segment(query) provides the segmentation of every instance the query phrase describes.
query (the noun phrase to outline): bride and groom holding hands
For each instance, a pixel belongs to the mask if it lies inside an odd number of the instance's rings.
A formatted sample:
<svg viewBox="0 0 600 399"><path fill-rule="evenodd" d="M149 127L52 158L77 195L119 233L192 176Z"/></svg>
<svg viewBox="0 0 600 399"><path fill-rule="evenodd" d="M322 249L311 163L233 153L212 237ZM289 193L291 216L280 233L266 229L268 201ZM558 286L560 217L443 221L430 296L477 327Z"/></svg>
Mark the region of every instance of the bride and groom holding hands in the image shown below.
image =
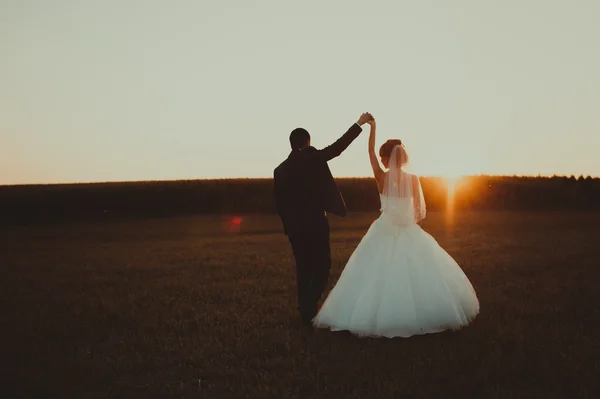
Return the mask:
<svg viewBox="0 0 600 399"><path fill-rule="evenodd" d="M371 113L364 113L336 142L320 150L311 146L310 134L303 128L294 129L289 136L292 152L274 171L274 193L276 206L295 258L297 278L298 309L303 322L310 326L338 331L345 330L359 336L386 337L409 337L415 335L458 329L468 324L479 313L479 302L471 283L454 259L427 233L417 223L426 216L426 206L418 176L403 171L409 159L406 150L400 139L389 139L380 147L378 157L375 151L376 123ZM319 310L318 303L326 288L331 268L331 254L327 213L345 217L347 213L346 205L326 162L340 155L361 133L365 124L370 126L368 154L381 201L381 215L372 224L350 257L336 284Z"/></svg>

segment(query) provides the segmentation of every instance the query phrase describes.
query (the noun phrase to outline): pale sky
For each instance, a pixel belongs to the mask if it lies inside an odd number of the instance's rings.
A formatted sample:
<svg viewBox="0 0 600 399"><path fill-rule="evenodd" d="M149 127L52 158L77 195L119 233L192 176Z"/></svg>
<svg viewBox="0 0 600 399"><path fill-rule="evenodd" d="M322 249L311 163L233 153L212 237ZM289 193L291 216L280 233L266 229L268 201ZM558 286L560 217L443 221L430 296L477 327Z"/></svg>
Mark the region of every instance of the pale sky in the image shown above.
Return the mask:
<svg viewBox="0 0 600 399"><path fill-rule="evenodd" d="M288 133L298 125L310 130L315 147L323 147L338 138L365 110L374 113L378 123L378 146L388 138L402 138L413 161L412 171L425 175L485 174L600 175L600 2L596 0L353 1L147 0L0 0L0 184L246 177L272 177L272 171L289 153ZM329 163L335 176L371 176L366 149L368 126L344 154Z"/></svg>

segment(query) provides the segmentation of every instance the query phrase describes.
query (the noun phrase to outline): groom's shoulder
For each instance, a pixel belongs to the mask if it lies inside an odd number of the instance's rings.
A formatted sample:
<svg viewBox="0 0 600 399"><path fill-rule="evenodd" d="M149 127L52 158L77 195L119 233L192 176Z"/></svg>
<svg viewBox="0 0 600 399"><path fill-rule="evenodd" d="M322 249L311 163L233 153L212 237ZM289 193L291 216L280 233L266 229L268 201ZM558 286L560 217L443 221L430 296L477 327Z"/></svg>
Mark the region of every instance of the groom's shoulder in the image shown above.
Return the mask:
<svg viewBox="0 0 600 399"><path fill-rule="evenodd" d="M287 159L282 162L276 167L275 166L274 173L276 174L280 172L284 169L285 169L288 161Z"/></svg>
<svg viewBox="0 0 600 399"><path fill-rule="evenodd" d="M310 146L297 153L292 154L282 162L275 168L275 171L282 170L299 166L311 161L314 158L318 156L319 152L315 147Z"/></svg>
<svg viewBox="0 0 600 399"><path fill-rule="evenodd" d="M290 165L290 158L287 158L277 166L274 170L274 174L278 174L283 172L288 169L289 169Z"/></svg>
<svg viewBox="0 0 600 399"><path fill-rule="evenodd" d="M312 146L309 146L300 151L294 159L295 161L304 162L315 157L319 152L319 150Z"/></svg>

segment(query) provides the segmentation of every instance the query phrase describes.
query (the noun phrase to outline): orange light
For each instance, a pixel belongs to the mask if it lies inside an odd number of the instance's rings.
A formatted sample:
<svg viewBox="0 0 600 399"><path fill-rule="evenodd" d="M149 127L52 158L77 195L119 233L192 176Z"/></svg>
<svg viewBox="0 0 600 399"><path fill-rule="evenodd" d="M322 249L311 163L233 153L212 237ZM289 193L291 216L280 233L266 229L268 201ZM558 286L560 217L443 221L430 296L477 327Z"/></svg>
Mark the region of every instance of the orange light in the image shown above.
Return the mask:
<svg viewBox="0 0 600 399"><path fill-rule="evenodd" d="M463 186L464 181L464 177L458 176L449 176L445 178L447 191L446 206L446 221L447 225L453 224L455 209L455 203L457 190L458 186Z"/></svg>

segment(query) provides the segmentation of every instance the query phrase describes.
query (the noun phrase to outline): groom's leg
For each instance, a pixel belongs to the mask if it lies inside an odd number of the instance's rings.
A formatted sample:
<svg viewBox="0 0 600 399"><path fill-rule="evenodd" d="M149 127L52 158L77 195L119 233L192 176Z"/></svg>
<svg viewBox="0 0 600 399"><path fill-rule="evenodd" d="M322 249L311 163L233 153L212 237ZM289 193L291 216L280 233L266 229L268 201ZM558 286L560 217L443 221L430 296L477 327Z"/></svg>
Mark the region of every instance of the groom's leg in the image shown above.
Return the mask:
<svg viewBox="0 0 600 399"><path fill-rule="evenodd" d="M292 248L296 265L297 288L298 302L298 309L301 316L305 322L310 322L316 312L313 304L311 284L313 279L312 266L311 234L297 234L289 238Z"/></svg>
<svg viewBox="0 0 600 399"><path fill-rule="evenodd" d="M326 218L325 220L325 225L320 233L317 237L316 247L318 248L318 255L315 273L315 307L325 292L331 271L331 247L329 244L329 224Z"/></svg>
<svg viewBox="0 0 600 399"><path fill-rule="evenodd" d="M326 288L330 274L331 266L330 233L328 219L324 217L317 230L312 238L312 278L312 300L315 310L317 309L318 303Z"/></svg>

